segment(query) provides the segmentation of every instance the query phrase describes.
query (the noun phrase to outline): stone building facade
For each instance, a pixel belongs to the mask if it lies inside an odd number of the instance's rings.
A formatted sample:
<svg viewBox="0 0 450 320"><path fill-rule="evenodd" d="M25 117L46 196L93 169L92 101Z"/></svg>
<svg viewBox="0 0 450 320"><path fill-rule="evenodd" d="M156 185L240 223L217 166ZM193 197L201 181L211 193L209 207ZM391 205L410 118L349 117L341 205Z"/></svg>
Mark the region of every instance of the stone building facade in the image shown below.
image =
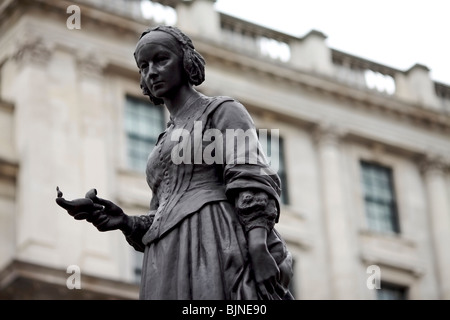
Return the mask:
<svg viewBox="0 0 450 320"><path fill-rule="evenodd" d="M258 128L266 129L278 137L280 168L284 188L281 218L278 227L295 259L293 290L297 299L450 299L450 86L432 81L427 67L417 64L406 70L398 70L327 47L324 33L313 30L300 39L217 12L211 0L180 1L160 0L159 4L173 8L177 14L177 25L192 38L197 49L206 59L206 81L197 89L207 95L229 95L241 101L252 115ZM75 221L54 203L57 185L67 198L76 198L95 186L100 196L118 203L129 215L147 212L151 196L142 168L142 161L158 130L164 127L168 114L164 109L152 105L142 96L133 51L139 34L157 21L144 18L139 1L57 0L4 0L0 5L0 257L0 299L137 299L140 256L125 242L121 232L100 233L90 224ZM264 50L269 44L289 54L282 56ZM80 271L81 290L69 286ZM151 129L139 124L152 121ZM81 20L77 29L77 11Z"/></svg>

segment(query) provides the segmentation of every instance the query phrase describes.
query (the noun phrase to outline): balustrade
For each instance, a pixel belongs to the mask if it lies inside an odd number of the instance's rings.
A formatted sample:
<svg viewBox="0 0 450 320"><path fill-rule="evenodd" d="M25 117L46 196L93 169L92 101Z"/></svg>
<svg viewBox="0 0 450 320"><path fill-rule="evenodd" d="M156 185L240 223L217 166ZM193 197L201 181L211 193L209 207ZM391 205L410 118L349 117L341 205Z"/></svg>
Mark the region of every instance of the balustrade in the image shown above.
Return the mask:
<svg viewBox="0 0 450 320"><path fill-rule="evenodd" d="M218 37L214 39L223 46L239 52L259 58L272 60L290 67L302 69L333 77L335 80L357 88L370 90L390 96L396 96L402 99L410 96L414 99L416 88L409 88L410 84L408 71L403 71L377 63L330 48L322 49L321 55L316 55L317 41L310 47L305 45L307 39L313 32L302 38L287 34L222 13L216 11L210 13L218 16L218 32L211 34ZM159 23L166 20L160 17L164 11L160 7L157 14L153 5L157 5L169 10L175 25L177 6L182 4L186 7L192 5L193 1L167 0L142 1L120 0L78 0L77 2L95 6L106 11L126 16L149 25ZM450 115L450 86L439 83L434 83L438 106L432 106ZM145 7L150 8L149 3L153 6L154 14L144 13ZM433 99L426 99L426 103L435 104ZM323 36L323 41L327 37Z"/></svg>

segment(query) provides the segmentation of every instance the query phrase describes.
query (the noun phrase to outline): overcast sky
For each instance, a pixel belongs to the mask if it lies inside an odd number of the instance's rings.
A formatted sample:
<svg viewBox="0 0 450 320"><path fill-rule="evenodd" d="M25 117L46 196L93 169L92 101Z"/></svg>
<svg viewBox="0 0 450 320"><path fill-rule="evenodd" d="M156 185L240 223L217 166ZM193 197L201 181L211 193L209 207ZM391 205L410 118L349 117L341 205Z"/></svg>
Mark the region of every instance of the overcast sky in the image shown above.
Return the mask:
<svg viewBox="0 0 450 320"><path fill-rule="evenodd" d="M217 0L215 5L217 10L228 14L290 34L301 37L313 29L323 32L327 37L327 43L329 47L358 56L402 70L406 70L418 62L430 68L432 79L450 85L450 0L266 0Z"/></svg>

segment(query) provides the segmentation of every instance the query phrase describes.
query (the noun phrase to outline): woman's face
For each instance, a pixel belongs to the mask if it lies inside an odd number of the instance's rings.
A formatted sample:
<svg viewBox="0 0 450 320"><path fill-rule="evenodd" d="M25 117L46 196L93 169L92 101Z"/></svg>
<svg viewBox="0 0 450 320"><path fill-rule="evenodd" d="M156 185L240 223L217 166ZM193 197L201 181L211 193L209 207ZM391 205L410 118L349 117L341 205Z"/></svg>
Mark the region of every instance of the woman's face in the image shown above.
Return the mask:
<svg viewBox="0 0 450 320"><path fill-rule="evenodd" d="M150 91L153 96L163 99L176 95L178 91L186 82L184 75L184 71L182 59L174 52L165 46L160 44L148 42L141 45L138 48L135 55L137 64L143 81Z"/></svg>

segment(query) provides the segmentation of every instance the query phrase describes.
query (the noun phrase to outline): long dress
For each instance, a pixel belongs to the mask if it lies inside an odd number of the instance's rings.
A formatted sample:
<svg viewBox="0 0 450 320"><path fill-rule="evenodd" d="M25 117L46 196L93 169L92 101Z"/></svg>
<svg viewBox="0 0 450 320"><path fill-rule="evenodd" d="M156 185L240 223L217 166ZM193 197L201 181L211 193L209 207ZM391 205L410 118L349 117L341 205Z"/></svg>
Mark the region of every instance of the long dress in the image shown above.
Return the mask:
<svg viewBox="0 0 450 320"><path fill-rule="evenodd" d="M267 245L280 270L280 277L277 289L270 299L293 299L288 288L292 272L292 258L282 238L273 226L279 218L280 179L274 172L267 174L270 169L260 149L253 163L248 161L255 151L245 147L244 152L237 150L234 138L224 139L231 128L256 133L253 121L244 106L237 101L227 97L207 97L202 95L186 107L180 121L169 121L167 128L159 137L155 147L149 157L146 171L148 184L153 193L149 214L140 216L133 216L134 226L131 234L125 234L127 241L137 250L144 252L140 293L140 299L191 300L253 300L262 299L255 282L249 257L246 232L253 227L263 226L268 230ZM260 210L244 217L236 207L236 198L246 190L261 191L268 195L272 205L269 210Z"/></svg>

